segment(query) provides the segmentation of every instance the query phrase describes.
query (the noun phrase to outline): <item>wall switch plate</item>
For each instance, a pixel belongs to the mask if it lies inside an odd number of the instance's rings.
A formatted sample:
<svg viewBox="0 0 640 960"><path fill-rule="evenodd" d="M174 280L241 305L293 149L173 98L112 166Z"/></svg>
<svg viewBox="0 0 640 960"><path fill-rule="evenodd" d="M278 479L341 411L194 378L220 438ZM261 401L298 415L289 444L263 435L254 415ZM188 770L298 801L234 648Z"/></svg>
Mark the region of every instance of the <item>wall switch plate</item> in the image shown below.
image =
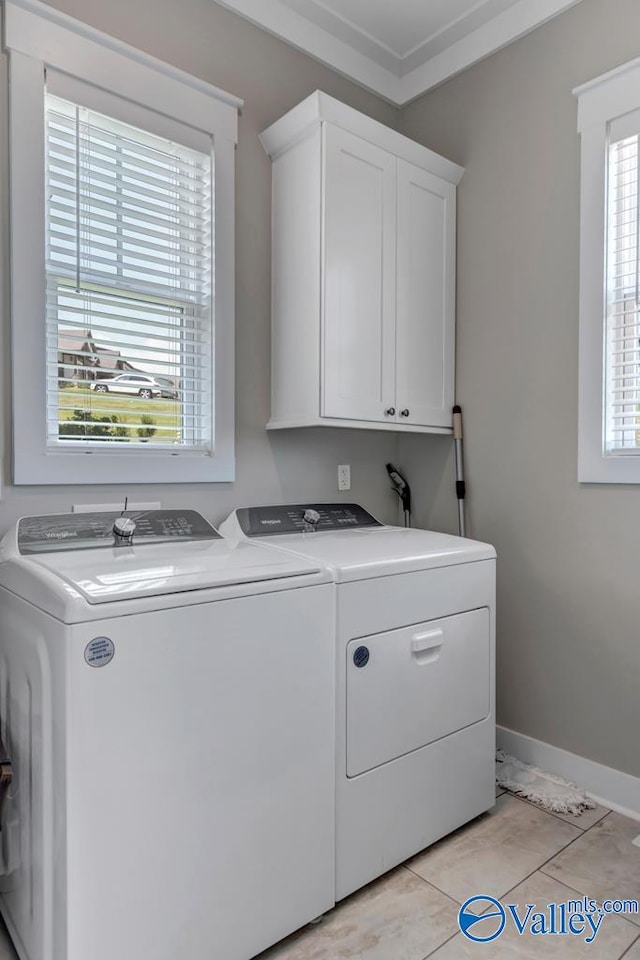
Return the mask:
<svg viewBox="0 0 640 960"><path fill-rule="evenodd" d="M338 491L349 491L351 488L351 480L350 465L338 465Z"/></svg>

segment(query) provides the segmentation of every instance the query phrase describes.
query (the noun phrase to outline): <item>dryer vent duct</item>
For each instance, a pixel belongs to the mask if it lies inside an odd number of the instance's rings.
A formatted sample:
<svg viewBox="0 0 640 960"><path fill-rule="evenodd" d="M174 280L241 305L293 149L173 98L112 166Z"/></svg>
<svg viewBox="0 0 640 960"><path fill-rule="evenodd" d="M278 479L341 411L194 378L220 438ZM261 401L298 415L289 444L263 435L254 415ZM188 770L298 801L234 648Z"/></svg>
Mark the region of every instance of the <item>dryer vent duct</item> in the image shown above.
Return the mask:
<svg viewBox="0 0 640 960"><path fill-rule="evenodd" d="M398 496L402 504L404 515L404 521L405 527L411 527L411 492L409 484L405 478L393 464L387 463L386 468L392 483L392 489Z"/></svg>

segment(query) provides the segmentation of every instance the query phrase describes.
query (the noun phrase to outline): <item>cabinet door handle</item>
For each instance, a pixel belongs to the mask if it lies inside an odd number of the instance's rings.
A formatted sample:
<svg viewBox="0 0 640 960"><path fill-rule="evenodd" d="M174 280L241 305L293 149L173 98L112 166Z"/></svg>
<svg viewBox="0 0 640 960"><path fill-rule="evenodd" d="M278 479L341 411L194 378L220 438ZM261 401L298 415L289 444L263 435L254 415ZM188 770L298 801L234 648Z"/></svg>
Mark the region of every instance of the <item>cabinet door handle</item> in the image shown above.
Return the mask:
<svg viewBox="0 0 640 960"><path fill-rule="evenodd" d="M396 412L395 407L388 407L384 412L385 416L395 416Z"/></svg>
<svg viewBox="0 0 640 960"><path fill-rule="evenodd" d="M405 417L409 417L410 413L410 411L407 407L400 412L400 416Z"/></svg>

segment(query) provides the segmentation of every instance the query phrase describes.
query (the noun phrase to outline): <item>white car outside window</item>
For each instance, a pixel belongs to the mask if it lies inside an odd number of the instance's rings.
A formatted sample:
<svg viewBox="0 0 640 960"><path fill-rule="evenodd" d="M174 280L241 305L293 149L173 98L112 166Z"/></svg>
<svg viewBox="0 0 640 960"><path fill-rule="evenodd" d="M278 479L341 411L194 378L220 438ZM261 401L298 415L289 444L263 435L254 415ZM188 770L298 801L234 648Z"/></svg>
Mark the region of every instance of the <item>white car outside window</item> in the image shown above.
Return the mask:
<svg viewBox="0 0 640 960"><path fill-rule="evenodd" d="M139 396L144 399L149 399L160 396L163 391L161 387L154 378L150 377L122 375L112 378L107 378L96 380L90 384L91 390L100 393L121 393Z"/></svg>

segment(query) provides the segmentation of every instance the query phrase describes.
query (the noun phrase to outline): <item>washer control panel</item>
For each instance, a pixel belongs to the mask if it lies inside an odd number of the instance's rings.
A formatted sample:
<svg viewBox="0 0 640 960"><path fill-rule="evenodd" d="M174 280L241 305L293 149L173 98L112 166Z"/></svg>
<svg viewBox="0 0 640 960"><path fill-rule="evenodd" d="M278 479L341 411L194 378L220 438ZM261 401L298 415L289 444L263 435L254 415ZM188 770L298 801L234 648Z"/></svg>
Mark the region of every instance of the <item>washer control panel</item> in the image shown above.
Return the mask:
<svg viewBox="0 0 640 960"><path fill-rule="evenodd" d="M115 545L114 526L119 525L127 528L126 538L129 545L151 544L179 540L186 541L219 539L220 535L200 514L192 510L154 510L150 511L129 511L125 513L101 512L38 516L24 518L19 521L17 537L19 552L24 555L83 549L110 548Z"/></svg>
<svg viewBox="0 0 640 960"><path fill-rule="evenodd" d="M237 520L243 533L250 538L283 534L322 532L382 526L379 522L361 506L357 504L311 503L300 505L281 505L241 508L236 511Z"/></svg>

